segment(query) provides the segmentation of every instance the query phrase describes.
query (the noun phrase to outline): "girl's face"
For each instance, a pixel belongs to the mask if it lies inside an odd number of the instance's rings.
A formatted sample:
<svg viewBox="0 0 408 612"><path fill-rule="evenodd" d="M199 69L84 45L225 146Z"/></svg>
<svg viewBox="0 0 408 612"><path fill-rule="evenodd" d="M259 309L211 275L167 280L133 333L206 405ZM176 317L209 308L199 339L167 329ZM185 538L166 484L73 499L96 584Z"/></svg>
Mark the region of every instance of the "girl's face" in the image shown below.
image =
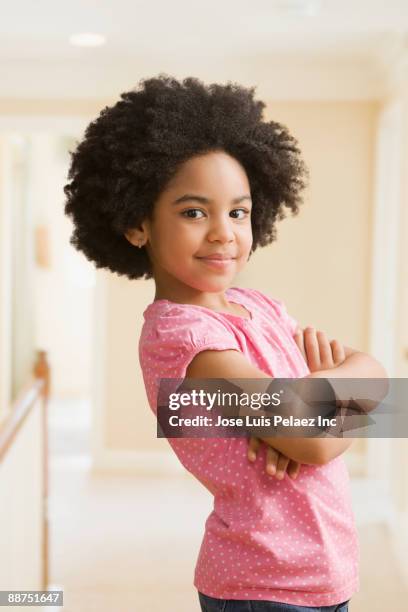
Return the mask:
<svg viewBox="0 0 408 612"><path fill-rule="evenodd" d="M143 232L138 231L137 238L133 232L126 235L133 243L142 237L152 263L157 295L178 295L191 298L197 292L221 292L230 285L232 280L247 262L252 244L251 211L251 196L249 182L245 171L238 161L226 153L217 151L194 157L184 163L154 204L153 221L146 221L142 224ZM222 262L204 258L218 255L228 258Z"/></svg>

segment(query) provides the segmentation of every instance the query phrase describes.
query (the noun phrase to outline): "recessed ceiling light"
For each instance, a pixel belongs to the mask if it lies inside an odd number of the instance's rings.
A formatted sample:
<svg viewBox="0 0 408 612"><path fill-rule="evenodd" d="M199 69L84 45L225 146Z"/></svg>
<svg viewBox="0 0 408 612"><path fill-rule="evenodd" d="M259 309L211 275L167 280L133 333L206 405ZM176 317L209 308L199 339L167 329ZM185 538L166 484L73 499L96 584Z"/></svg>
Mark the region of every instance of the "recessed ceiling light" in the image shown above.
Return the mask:
<svg viewBox="0 0 408 612"><path fill-rule="evenodd" d="M75 46L88 47L94 47L103 45L106 41L105 37L102 35L94 33L79 33L71 36L69 39L70 44Z"/></svg>
<svg viewBox="0 0 408 612"><path fill-rule="evenodd" d="M320 11L322 2L319 0L276 0L275 5L280 13L291 15L312 16L316 16Z"/></svg>

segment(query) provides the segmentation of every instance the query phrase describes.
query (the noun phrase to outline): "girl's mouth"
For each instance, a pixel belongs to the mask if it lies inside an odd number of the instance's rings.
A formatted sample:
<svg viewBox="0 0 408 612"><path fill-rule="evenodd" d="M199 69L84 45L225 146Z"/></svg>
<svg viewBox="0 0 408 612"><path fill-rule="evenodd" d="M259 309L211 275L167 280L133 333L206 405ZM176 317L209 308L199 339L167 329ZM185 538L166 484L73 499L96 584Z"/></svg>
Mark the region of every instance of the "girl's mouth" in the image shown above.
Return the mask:
<svg viewBox="0 0 408 612"><path fill-rule="evenodd" d="M233 258L225 259L197 258L201 261L207 265L216 269L224 269L231 265L235 259Z"/></svg>

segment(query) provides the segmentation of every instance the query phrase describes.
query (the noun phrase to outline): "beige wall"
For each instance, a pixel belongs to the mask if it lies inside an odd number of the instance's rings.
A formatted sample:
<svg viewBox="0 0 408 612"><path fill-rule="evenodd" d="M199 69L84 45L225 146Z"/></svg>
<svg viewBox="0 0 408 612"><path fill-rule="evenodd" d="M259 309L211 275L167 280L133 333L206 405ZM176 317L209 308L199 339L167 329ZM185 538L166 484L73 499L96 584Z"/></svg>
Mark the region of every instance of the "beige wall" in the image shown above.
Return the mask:
<svg viewBox="0 0 408 612"><path fill-rule="evenodd" d="M279 224L277 242L255 252L241 278L242 284L256 287L285 301L290 312L304 325L313 325L324 330L332 337L337 337L347 345L363 350L368 348L368 330L373 178L373 159L377 104L372 102L316 103L273 103L268 110L267 117L284 123L297 138L310 171L309 187L305 195L305 200L297 217L289 217Z"/></svg>
<svg viewBox="0 0 408 612"><path fill-rule="evenodd" d="M12 196L12 160L10 143L7 135L1 134L0 139L0 421L6 416L11 400L11 381L12 377L11 366L11 354L12 340L11 336L12 318L11 304L12 284L11 274L12 266L12 216L9 204Z"/></svg>
<svg viewBox="0 0 408 612"><path fill-rule="evenodd" d="M51 384L51 394L56 397L75 398L89 396L91 371L92 352L91 319L95 272L93 266L79 253L73 249L69 242L72 230L72 222L64 214L63 204L64 200L63 186L66 181L66 170L68 158L65 152L65 138L49 132L29 134L30 154L30 174L28 186L29 200L34 227L44 227L48 233L48 267L35 266L35 297L34 301L35 319L35 340L36 348L46 350L52 373Z"/></svg>
<svg viewBox="0 0 408 612"><path fill-rule="evenodd" d="M367 351L368 338L370 267L374 138L378 108L376 102L275 102L268 107L267 117L285 123L298 139L310 170L310 183L302 210L297 217L289 218L279 225L277 242L256 252L246 268L234 284L254 287L285 301L289 310L303 325L312 324L354 348ZM138 336L142 323L142 312L155 295L153 281L129 281L107 274L107 368L105 381L106 415L104 426L106 446L111 450L129 450L168 449L167 441L156 439L154 418L147 404L138 358Z"/></svg>
<svg viewBox="0 0 408 612"><path fill-rule="evenodd" d="M156 422L148 406L138 356L138 343L143 321L143 310L154 298L154 288L153 281L132 281L109 273L105 276L107 284L106 300L107 328L106 362L107 366L106 389L106 417L105 426L107 447L112 450L116 448L141 450L152 448L166 449L168 444L166 440L156 440Z"/></svg>

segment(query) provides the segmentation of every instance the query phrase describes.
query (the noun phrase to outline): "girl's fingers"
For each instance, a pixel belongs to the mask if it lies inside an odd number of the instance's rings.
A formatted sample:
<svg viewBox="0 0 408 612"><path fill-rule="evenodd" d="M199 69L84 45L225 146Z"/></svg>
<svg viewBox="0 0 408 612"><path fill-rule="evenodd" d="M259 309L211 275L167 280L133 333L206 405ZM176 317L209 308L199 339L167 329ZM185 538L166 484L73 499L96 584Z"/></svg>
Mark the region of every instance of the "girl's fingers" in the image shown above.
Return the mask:
<svg viewBox="0 0 408 612"><path fill-rule="evenodd" d="M322 369L326 369L333 368L332 348L325 333L321 331L317 331L316 335L319 347L320 360Z"/></svg>
<svg viewBox="0 0 408 612"><path fill-rule="evenodd" d="M253 436L251 436L249 440L247 456L250 461L255 461L260 444L260 439Z"/></svg>
<svg viewBox="0 0 408 612"><path fill-rule="evenodd" d="M277 468L280 453L277 450L270 446L267 446L266 457L266 470L269 475L275 475Z"/></svg>
<svg viewBox="0 0 408 612"><path fill-rule="evenodd" d="M272 476L275 474L278 479L283 479L286 469L291 478L295 479L299 473L301 464L290 459L272 447L267 445L266 454L266 463L265 468L267 473ZM256 453L261 443L260 439L252 436L249 440L248 451L248 458L253 462L252 456L256 459Z"/></svg>
<svg viewBox="0 0 408 612"><path fill-rule="evenodd" d="M337 365L341 364L345 359L345 353L343 345L337 340L332 340L330 343L332 354L334 364Z"/></svg>
<svg viewBox="0 0 408 612"><path fill-rule="evenodd" d="M288 476L292 478L292 479L296 479L300 471L301 463L297 462L293 460L290 460L287 470Z"/></svg>
<svg viewBox="0 0 408 612"><path fill-rule="evenodd" d="M326 369L330 369L335 367L342 363L345 359L345 351L343 346L339 341L335 340L329 341L326 334L321 331L316 331L313 327L309 326L302 330L299 326L294 335L295 340L304 357L311 372Z"/></svg>
<svg viewBox="0 0 408 612"><path fill-rule="evenodd" d="M284 455L283 455L279 453L279 456L277 465L276 476L278 479L282 479L289 463L290 459Z"/></svg>
<svg viewBox="0 0 408 612"><path fill-rule="evenodd" d="M304 341L304 336L303 329L299 327L295 330L294 339L297 345L305 360L307 362L307 358L305 350Z"/></svg>
<svg viewBox="0 0 408 612"><path fill-rule="evenodd" d="M311 372L321 369L320 364L320 354L318 342L316 335L315 329L312 327L307 327L304 332L304 340L308 366Z"/></svg>

